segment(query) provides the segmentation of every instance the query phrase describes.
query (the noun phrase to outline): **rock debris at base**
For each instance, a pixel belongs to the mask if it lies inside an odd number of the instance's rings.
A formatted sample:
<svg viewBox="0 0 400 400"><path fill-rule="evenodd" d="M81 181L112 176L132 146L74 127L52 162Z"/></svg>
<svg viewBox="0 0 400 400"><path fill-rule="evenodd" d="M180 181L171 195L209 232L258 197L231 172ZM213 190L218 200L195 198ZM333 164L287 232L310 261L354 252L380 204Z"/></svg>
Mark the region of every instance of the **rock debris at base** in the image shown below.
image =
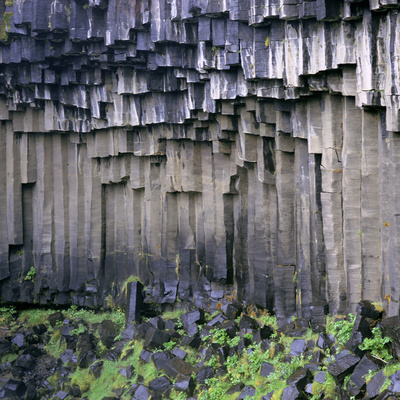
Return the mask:
<svg viewBox="0 0 400 400"><path fill-rule="evenodd" d="M223 393L218 397L206 397L206 392L212 390L209 380L215 377L225 383L224 394L233 399L310 399L319 393L321 399L348 399L352 396L357 399L392 399L400 397L400 371L388 372L391 365L400 368L399 359L395 358L388 363L366 351L362 358L338 343L336 338L326 332L323 325L312 326L312 332L319 340L299 337L298 330L302 320L296 320L277 331L271 326L263 325L258 318L258 311L251 311L252 316L241 313L236 320L231 320L221 311L217 314L220 319L213 327L221 333L226 325L235 326L235 332L228 339L239 338L238 344L230 345L215 342L215 337L201 333L216 319L205 315L203 310L194 307L179 318L164 320L160 315L143 322L130 324L127 329L133 332L133 340L116 338L116 329L111 319L90 325L81 320L66 320L63 315L58 315L55 330L50 324L54 314L41 325L25 327L14 323L11 331L0 340L1 358L15 354L14 360L0 363L0 398L10 400L81 400L93 399L91 393L110 370L104 371L109 362L115 365L115 376L108 376L111 386L104 388L95 400L124 399L146 400L167 399L182 393L180 399L196 399L225 398ZM251 364L250 354L261 350L260 355L269 353L268 362L262 362L251 377L258 385L244 384L250 377L242 374L244 382L234 383L232 376L234 368L240 370L240 365L227 368L230 358L246 353ZM187 321L193 321L199 331L190 337L199 339L200 343L196 348L197 356L191 360L184 348L189 352L190 345L184 345L184 340L187 336ZM61 333L59 345L65 345L65 350L57 360L47 352L49 341L57 330ZM368 320L372 327L382 327L388 318L378 311L373 318L357 315ZM132 351L144 341L143 351L149 355L133 360L134 365L128 365ZM158 372L153 378L140 375L140 367L151 363ZM282 363L293 364L294 359L304 360L303 364L295 368L289 373L282 372ZM150 329L161 334L159 342L147 345L147 333ZM85 327L84 331L75 336L67 327L74 328L83 323ZM370 301L362 301L364 309L376 312L377 308ZM85 372L80 382L73 379L73 373L80 368ZM386 348L392 353L400 344L398 339L394 339ZM283 384L279 389L271 390L269 383L280 380ZM284 338L292 338L290 346L276 343ZM82 392L85 374L91 379L88 387ZM172 341L176 344L174 350L165 350L165 344ZM268 327L269 334L262 339L258 333ZM112 382L122 379L123 385L113 389ZM24 342L20 347L14 343L17 337ZM239 329L242 324L252 324L251 328ZM352 335L357 333L359 326L354 325ZM111 335L115 340L112 346L108 345ZM276 369L281 371L280 377L275 375ZM118 371L118 366L123 364L123 368Z"/></svg>

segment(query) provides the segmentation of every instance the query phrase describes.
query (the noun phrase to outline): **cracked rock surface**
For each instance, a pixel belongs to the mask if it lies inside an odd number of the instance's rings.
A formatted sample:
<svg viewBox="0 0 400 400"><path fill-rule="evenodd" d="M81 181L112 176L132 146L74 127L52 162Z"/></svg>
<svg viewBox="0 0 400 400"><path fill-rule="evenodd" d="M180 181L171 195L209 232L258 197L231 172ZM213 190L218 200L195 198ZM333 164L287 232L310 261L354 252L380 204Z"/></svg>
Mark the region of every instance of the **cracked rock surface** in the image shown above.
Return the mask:
<svg viewBox="0 0 400 400"><path fill-rule="evenodd" d="M389 316L398 316L400 236L399 182L400 154L399 84L400 24L397 1L190 0L110 1L96 0L14 0L0 4L0 163L0 291L2 300L61 304L106 305L108 296L118 299L123 281L132 275L139 276L147 287L146 301L163 304L186 300L209 310L233 295L241 303L274 309L283 324L294 315L319 322L326 312L342 314L354 310L360 299L383 301Z"/></svg>

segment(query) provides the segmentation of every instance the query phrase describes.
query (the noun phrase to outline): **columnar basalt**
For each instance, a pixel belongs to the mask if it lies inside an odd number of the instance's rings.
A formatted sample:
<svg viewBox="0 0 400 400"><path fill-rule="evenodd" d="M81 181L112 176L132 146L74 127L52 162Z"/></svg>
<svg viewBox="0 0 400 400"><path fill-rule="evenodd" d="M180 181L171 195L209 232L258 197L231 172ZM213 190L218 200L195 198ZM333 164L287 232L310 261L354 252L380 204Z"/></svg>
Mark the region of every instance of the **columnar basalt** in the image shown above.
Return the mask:
<svg viewBox="0 0 400 400"><path fill-rule="evenodd" d="M0 66L0 284L2 300L50 303L105 304L107 295L117 296L121 283L130 275L139 276L148 287L148 299L159 303L192 300L199 306L214 306L228 296L237 296L239 301L275 310L281 316L311 317L327 303L332 314L353 311L361 298L382 301L390 316L399 314L400 230L400 96L400 21L397 0L344 1L260 0L52 0L8 0L0 6L2 12ZM37 270L33 280L24 280L32 265Z"/></svg>

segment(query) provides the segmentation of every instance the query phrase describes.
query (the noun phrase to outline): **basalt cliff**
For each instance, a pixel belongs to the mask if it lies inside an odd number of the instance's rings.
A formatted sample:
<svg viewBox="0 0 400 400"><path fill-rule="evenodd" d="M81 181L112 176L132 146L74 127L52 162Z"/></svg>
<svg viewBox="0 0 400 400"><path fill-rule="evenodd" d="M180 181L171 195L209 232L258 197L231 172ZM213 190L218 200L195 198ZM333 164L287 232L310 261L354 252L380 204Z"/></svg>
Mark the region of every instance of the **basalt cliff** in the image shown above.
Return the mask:
<svg viewBox="0 0 400 400"><path fill-rule="evenodd" d="M354 311L361 298L382 302L389 316L399 315L400 275L400 3L396 0L345 1L251 0L2 0L0 7L0 217L0 290L2 302L71 303L90 306L103 305L120 294L122 282L130 276L138 276L146 286L146 301L161 304L189 301L200 307L211 309L232 299L276 311L279 317L317 318L327 312L339 314Z"/></svg>

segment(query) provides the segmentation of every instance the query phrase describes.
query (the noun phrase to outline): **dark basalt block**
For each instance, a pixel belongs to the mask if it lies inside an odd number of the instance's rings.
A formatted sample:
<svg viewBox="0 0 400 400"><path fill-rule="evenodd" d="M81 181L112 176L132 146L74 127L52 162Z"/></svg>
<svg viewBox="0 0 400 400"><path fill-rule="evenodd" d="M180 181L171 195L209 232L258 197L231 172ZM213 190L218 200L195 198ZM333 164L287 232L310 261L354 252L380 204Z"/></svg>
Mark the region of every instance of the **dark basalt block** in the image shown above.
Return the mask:
<svg viewBox="0 0 400 400"><path fill-rule="evenodd" d="M292 385L291 385L289 386L288 386L284 389L282 394L282 398L286 400L303 400L307 399L307 397L304 392L300 391L296 386Z"/></svg>
<svg viewBox="0 0 400 400"><path fill-rule="evenodd" d="M307 368L298 368L294 373L289 376L286 382L290 385L294 385L300 390L304 390L307 384L311 382L312 376L313 376L311 371Z"/></svg>
<svg viewBox="0 0 400 400"><path fill-rule="evenodd" d="M116 329L114 323L110 320L103 320L98 328L99 333L101 342L108 348L112 347L114 343L114 338L115 338L117 334Z"/></svg>
<svg viewBox="0 0 400 400"><path fill-rule="evenodd" d="M158 348L162 347L165 343L170 341L171 337L168 333L154 328L154 327L150 326L148 329L145 337L144 346L150 348L150 349L154 348Z"/></svg>
<svg viewBox="0 0 400 400"><path fill-rule="evenodd" d="M196 372L196 379L200 384L204 384L206 380L212 378L215 374L213 367L207 366L202 368Z"/></svg>
<svg viewBox="0 0 400 400"><path fill-rule="evenodd" d="M174 384L174 388L175 390L185 392L190 396L192 395L195 387L195 383L192 377L191 376L179 375L176 379Z"/></svg>
<svg viewBox="0 0 400 400"><path fill-rule="evenodd" d="M0 398L11 400L15 399L15 400L23 398L27 388L24 382L13 379L8 379L2 382L0 380Z"/></svg>
<svg viewBox="0 0 400 400"><path fill-rule="evenodd" d="M32 369L33 366L35 362L35 357L29 354L24 354L26 355L21 355L15 360L15 364L14 365L23 369L28 370Z"/></svg>
<svg viewBox="0 0 400 400"><path fill-rule="evenodd" d="M171 379L175 379L178 375L182 375L189 376L195 371L194 367L192 366L188 363L178 357L174 357L174 358L168 360L160 366L164 371Z"/></svg>
<svg viewBox="0 0 400 400"><path fill-rule="evenodd" d="M103 370L103 365L104 363L101 359L90 366L90 371L96 379L100 377Z"/></svg>
<svg viewBox="0 0 400 400"><path fill-rule="evenodd" d="M306 340L302 339L295 339L297 340L293 340L291 347L290 353L289 354L293 356L300 357L304 352L306 348Z"/></svg>
<svg viewBox="0 0 400 400"><path fill-rule="evenodd" d="M356 313L364 317L370 318L374 320L378 320L382 318L382 316L383 312L378 310L372 302L368 300L363 300L358 303L358 304L356 308Z"/></svg>
<svg viewBox="0 0 400 400"><path fill-rule="evenodd" d="M367 384L366 389L366 394L369 398L373 398L377 396L380 392L380 390L382 386L386 379L386 377L384 374L383 370L381 370L377 372Z"/></svg>
<svg viewBox="0 0 400 400"><path fill-rule="evenodd" d="M332 346L334 342L334 338L329 335L325 333L320 333L317 342L317 346L322 349L324 350L331 347Z"/></svg>
<svg viewBox="0 0 400 400"><path fill-rule="evenodd" d="M151 394L149 390L146 386L142 385L138 385L133 394L132 400L148 400L151 396Z"/></svg>
<svg viewBox="0 0 400 400"><path fill-rule="evenodd" d="M264 377L268 377L271 373L275 372L275 368L274 365L266 362L263 362L261 367L260 374L260 375Z"/></svg>
<svg viewBox="0 0 400 400"><path fill-rule="evenodd" d="M242 391L237 398L237 400L241 400L245 399L249 397L251 398L255 395L256 391L256 390L254 387L250 386L245 386Z"/></svg>
<svg viewBox="0 0 400 400"><path fill-rule="evenodd" d="M170 380L164 376L163 376L156 378L149 382L149 389L150 389L157 392L164 393L168 391L172 388L172 384Z"/></svg>
<svg viewBox="0 0 400 400"><path fill-rule="evenodd" d="M140 282L137 281L128 283L127 288L127 300L126 321L126 325L133 321L136 322L140 322L142 306L143 302L143 286Z"/></svg>
<svg viewBox="0 0 400 400"><path fill-rule="evenodd" d="M204 315L204 310L200 309L199 309L186 313L181 316L181 321L185 330L188 332L189 327L194 324L198 324L203 323L205 322Z"/></svg>
<svg viewBox="0 0 400 400"><path fill-rule="evenodd" d="M363 387L366 383L366 377L370 371L374 371L382 367L384 363L374 358L365 355L357 365L354 370L348 382L347 387L347 391L353 396L357 396L360 392Z"/></svg>
<svg viewBox="0 0 400 400"><path fill-rule="evenodd" d="M241 392L244 387L244 383L241 382L234 385L233 384L230 388L229 387L225 393L228 395L231 395L238 392Z"/></svg>
<svg viewBox="0 0 400 400"><path fill-rule="evenodd" d="M253 318L246 315L243 315L239 323L239 329L241 330L245 329L252 330L256 330L260 328L260 327L257 321Z"/></svg>
<svg viewBox="0 0 400 400"><path fill-rule="evenodd" d="M344 350L338 354L335 361L330 363L328 367L328 372L335 377L341 382L344 378L344 377L352 372L360 360L360 357L346 350Z"/></svg>
<svg viewBox="0 0 400 400"><path fill-rule="evenodd" d="M383 336L386 336L392 338L392 342L389 344L392 351L393 358L400 358L400 317L398 316L392 317L386 318L381 321L379 326L382 328L382 332Z"/></svg>

